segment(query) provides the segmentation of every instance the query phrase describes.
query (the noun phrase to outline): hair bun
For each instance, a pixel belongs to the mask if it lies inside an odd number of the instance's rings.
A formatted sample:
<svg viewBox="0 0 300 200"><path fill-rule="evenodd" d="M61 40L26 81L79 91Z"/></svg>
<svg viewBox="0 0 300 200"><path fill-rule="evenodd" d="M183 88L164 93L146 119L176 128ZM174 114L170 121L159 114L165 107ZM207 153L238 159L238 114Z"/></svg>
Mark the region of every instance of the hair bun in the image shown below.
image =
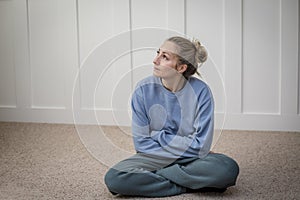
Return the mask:
<svg viewBox="0 0 300 200"><path fill-rule="evenodd" d="M198 64L199 65L203 63L207 60L208 55L207 51L205 47L201 45L200 41L196 39L192 39L194 40L192 41L197 51L196 52L195 58Z"/></svg>

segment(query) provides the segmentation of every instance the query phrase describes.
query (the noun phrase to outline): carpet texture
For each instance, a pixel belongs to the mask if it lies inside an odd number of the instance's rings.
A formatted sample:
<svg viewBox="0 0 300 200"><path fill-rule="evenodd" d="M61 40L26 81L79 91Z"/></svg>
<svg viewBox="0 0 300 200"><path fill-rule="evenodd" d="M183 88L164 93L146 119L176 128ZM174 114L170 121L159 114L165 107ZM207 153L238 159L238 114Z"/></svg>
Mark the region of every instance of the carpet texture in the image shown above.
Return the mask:
<svg viewBox="0 0 300 200"><path fill-rule="evenodd" d="M99 152L102 148L94 149L93 145L101 145L101 141L95 141L91 147L85 145L80 138L83 134L78 134L78 129L73 125L25 123L16 123L0 122L0 199L72 199L144 199L140 197L115 197L110 194L103 183L103 177L116 153L103 145L103 152ZM284 132L224 131L223 131L213 151L220 152L232 157L239 163L240 173L236 186L230 188L224 193L195 193L156 199L180 200L195 199L300 199L300 133ZM116 149L129 153L133 152L133 146L130 134L130 129L125 127L100 127L107 141ZM95 130L96 126L85 126L85 130Z"/></svg>

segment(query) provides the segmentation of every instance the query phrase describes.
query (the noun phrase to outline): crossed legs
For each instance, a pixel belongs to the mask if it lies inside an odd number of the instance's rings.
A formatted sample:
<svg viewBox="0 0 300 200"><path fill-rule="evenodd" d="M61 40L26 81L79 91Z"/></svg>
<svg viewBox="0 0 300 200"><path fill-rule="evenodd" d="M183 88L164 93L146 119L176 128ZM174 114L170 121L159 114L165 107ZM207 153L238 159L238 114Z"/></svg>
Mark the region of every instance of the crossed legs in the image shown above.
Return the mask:
<svg viewBox="0 0 300 200"><path fill-rule="evenodd" d="M111 192L123 195L140 196L156 197L171 196L187 192L191 189L195 190L203 188L217 188L224 189L235 184L239 172L239 168L236 162L228 156L222 154L212 153L208 154L205 158L200 159L196 158L184 158L174 161L165 159L161 159L138 153L131 157L120 162L111 168L110 168L105 177L105 182L108 188Z"/></svg>

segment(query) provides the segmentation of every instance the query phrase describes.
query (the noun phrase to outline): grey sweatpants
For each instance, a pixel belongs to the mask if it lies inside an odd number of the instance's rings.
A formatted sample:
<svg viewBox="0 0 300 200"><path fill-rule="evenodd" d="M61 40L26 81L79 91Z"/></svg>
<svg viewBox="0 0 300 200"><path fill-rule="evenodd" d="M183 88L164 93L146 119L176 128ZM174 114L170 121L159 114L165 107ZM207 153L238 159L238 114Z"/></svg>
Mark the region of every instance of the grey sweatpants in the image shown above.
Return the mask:
<svg viewBox="0 0 300 200"><path fill-rule="evenodd" d="M170 196L185 193L188 187L190 189L197 189L209 187L220 188L226 188L235 184L239 172L239 168L236 162L226 155L215 153L209 153L206 157L201 159L197 158L182 158L174 161L162 158L154 157L147 155L138 153L133 156L120 162L108 170L104 179L107 186L111 192L123 195L157 197Z"/></svg>

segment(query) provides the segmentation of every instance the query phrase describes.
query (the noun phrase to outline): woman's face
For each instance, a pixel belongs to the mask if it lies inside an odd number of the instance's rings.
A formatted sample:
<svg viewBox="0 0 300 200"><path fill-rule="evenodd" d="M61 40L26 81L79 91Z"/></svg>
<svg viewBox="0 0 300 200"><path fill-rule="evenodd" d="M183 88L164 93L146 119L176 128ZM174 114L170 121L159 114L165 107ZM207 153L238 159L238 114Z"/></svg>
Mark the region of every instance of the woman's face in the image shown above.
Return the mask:
<svg viewBox="0 0 300 200"><path fill-rule="evenodd" d="M157 54L153 61L154 65L153 74L154 75L161 78L171 78L178 74L178 71L176 70L177 62L177 57L174 55L179 53L178 52L177 47L173 42L167 41L163 43L163 44L159 49L157 52Z"/></svg>

